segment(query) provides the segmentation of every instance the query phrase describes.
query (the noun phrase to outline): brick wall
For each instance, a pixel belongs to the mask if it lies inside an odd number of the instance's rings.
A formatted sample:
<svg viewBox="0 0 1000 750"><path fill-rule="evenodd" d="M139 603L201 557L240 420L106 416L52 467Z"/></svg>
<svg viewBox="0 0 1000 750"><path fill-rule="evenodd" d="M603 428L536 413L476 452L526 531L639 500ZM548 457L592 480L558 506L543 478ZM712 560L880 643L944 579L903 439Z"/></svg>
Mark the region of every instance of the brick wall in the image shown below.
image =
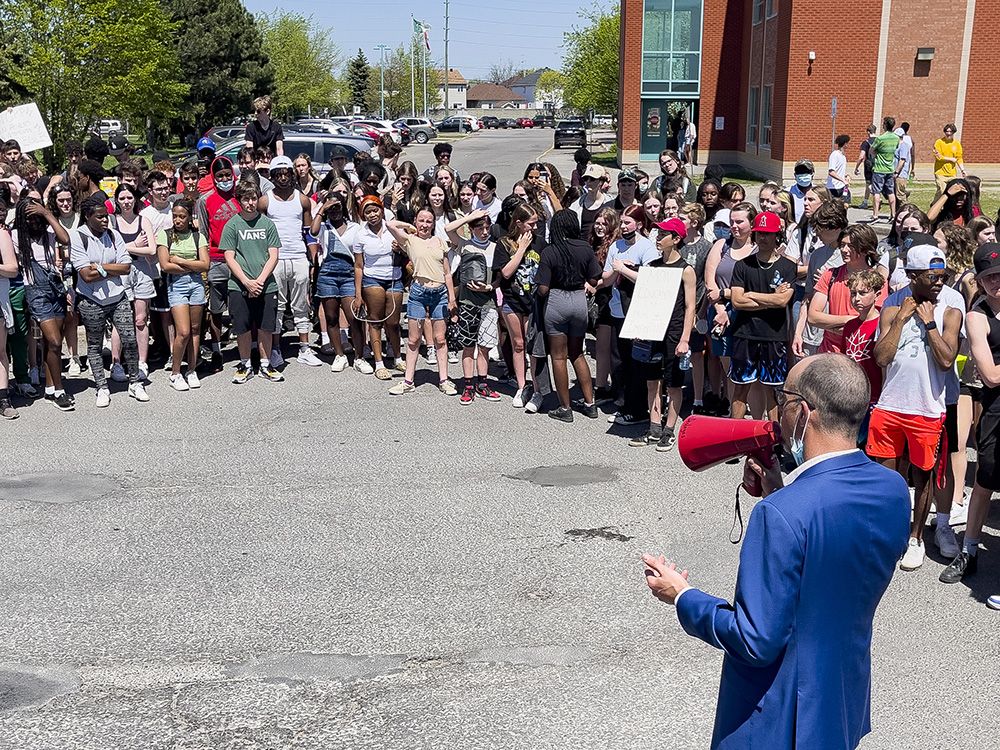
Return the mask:
<svg viewBox="0 0 1000 750"><path fill-rule="evenodd" d="M619 126L617 146L620 157L624 162L638 162L641 132L641 91L643 0L621 0L620 86Z"/></svg>
<svg viewBox="0 0 1000 750"><path fill-rule="evenodd" d="M997 124L998 94L1000 90L996 78L996 32L1000 15L1000 0L977 0L971 48L964 120L959 138L963 145L966 160L971 164L995 163L1000 162L1000 141Z"/></svg>
<svg viewBox="0 0 1000 750"><path fill-rule="evenodd" d="M700 114L698 124L699 150L732 150L743 146L745 130L742 105L745 101L745 76L747 52L743 43L746 12L745 3L738 0L705 0L702 49ZM717 132L714 128L715 117L725 117L724 130Z"/></svg>

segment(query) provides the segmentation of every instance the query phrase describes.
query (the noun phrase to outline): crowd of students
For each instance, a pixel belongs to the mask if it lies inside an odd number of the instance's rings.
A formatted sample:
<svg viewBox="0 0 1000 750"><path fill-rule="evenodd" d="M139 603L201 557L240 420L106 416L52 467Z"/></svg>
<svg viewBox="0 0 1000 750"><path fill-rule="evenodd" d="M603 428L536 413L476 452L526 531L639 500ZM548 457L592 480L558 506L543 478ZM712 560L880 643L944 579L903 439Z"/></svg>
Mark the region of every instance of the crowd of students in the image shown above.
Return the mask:
<svg viewBox="0 0 1000 750"><path fill-rule="evenodd" d="M551 163L533 162L506 192L490 172L458 173L449 142L434 146L435 163L421 170L388 138L352 160L336 148L322 180L306 155L284 155L282 133L263 97L235 165L203 138L198 158L177 167L161 153L151 166L129 154L127 141L67 143L64 171L49 176L11 140L0 153L0 343L0 410L7 419L18 415L10 397L47 400L65 412L76 407L62 380L83 375L77 328L82 324L98 408L112 402L107 378L127 383L127 395L145 403L152 362L165 363L169 385L178 392L201 387L198 372L219 372L235 338L232 383L283 380L282 330L293 330L296 363L347 370L392 383L387 393L399 397L415 390L420 359L433 368L439 390L464 405L502 400L499 390L512 389L511 406L538 413L555 389L551 418L570 423L576 414L597 419L599 402L616 402L610 422L644 427L627 445L671 451L687 388L694 414L773 419L799 396L782 389L791 362L818 352L840 352L861 364L871 383L871 415L859 443L874 459L897 466L913 481L915 500L912 539L901 566L909 571L923 564L925 518L935 505L935 544L951 561L940 579L954 582L976 570L979 533L1000 474L995 458L1000 388L1000 250L992 221L979 210L978 181L966 175L952 125L934 148L940 189L927 211L907 200L914 151L889 117L862 145L858 162L876 213L871 222L849 223L848 136L837 137L825 177L807 159L797 163L791 187L767 181L755 195L710 166L697 184L683 156L668 150L659 155L659 176L626 167L613 177L581 148L568 180ZM662 341L638 341L620 335L642 267L679 268L682 282ZM965 497L965 447L976 424L979 464L971 499ZM888 237L875 234L882 198L890 205ZM594 336L595 377L584 347L588 333ZM967 522L964 544L959 545L952 526ZM103 167L109 152L119 161L112 171ZM458 385L449 376L449 364L462 371ZM571 401L570 368L580 395Z"/></svg>

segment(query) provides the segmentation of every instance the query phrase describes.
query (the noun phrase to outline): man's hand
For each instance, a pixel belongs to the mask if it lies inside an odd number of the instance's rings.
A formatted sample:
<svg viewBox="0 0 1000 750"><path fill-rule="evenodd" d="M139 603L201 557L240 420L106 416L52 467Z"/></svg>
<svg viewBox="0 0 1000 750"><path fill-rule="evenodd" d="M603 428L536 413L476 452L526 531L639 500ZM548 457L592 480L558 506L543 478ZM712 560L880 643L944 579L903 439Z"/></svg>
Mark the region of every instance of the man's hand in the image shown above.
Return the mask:
<svg viewBox="0 0 1000 750"><path fill-rule="evenodd" d="M926 325L931 324L934 320L935 305L929 301L925 301L916 306L916 313L919 319Z"/></svg>
<svg viewBox="0 0 1000 750"><path fill-rule="evenodd" d="M648 587L656 598L672 606L681 592L689 587L687 570L678 571L675 563L666 561L663 555L656 557L649 554L643 554L641 559L646 569L644 573Z"/></svg>
<svg viewBox="0 0 1000 750"><path fill-rule="evenodd" d="M897 314L897 318L901 324L906 322L917 311L917 304L912 295L905 298L904 299Z"/></svg>
<svg viewBox="0 0 1000 750"><path fill-rule="evenodd" d="M744 483L751 484L759 478L762 489L762 499L775 491L784 487L782 476L777 458L772 455L770 466L766 466L756 457L748 456L744 468Z"/></svg>

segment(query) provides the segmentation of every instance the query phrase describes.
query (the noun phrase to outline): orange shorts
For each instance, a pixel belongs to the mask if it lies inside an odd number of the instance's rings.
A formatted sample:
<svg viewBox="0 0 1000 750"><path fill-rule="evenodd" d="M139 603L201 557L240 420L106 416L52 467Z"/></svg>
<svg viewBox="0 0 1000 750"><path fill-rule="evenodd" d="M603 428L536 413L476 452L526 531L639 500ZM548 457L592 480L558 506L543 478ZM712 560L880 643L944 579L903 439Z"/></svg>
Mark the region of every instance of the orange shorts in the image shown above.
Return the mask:
<svg viewBox="0 0 1000 750"><path fill-rule="evenodd" d="M933 469L941 440L944 422L944 415L938 418L904 414L883 410L876 407L871 414L866 448L865 452L871 457L876 459L901 458L905 449L911 464L919 469L926 471Z"/></svg>

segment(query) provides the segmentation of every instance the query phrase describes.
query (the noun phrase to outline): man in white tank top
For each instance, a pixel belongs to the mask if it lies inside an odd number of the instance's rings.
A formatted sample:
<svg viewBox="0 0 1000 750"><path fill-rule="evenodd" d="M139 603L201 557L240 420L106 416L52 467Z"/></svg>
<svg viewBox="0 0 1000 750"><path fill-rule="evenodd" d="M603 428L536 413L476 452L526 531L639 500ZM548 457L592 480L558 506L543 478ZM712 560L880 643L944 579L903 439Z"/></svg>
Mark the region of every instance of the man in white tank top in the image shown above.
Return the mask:
<svg viewBox="0 0 1000 750"><path fill-rule="evenodd" d="M905 268L911 284L887 297L881 313L874 354L877 364L886 369L883 390L870 419L866 454L895 470L905 450L910 461L915 493L915 504L908 547L900 566L905 571L921 567L924 557L923 531L933 493L932 473L942 453L947 459L947 450L941 445L946 408L948 379L953 370L963 321L963 310L948 303L944 289L948 274L944 254L936 245L919 244L909 248Z"/></svg>
<svg viewBox="0 0 1000 750"><path fill-rule="evenodd" d="M294 187L294 165L288 156L277 156L270 163L270 176L275 188L261 197L258 203L259 211L272 220L277 228L281 244L278 261L274 274L277 285L277 317L270 361L272 367L279 368L284 361L280 348L281 327L286 306L290 306L299 341L298 363L316 367L322 364L309 345L309 334L312 326L310 318L310 264L314 260L302 234L311 223L311 200Z"/></svg>

